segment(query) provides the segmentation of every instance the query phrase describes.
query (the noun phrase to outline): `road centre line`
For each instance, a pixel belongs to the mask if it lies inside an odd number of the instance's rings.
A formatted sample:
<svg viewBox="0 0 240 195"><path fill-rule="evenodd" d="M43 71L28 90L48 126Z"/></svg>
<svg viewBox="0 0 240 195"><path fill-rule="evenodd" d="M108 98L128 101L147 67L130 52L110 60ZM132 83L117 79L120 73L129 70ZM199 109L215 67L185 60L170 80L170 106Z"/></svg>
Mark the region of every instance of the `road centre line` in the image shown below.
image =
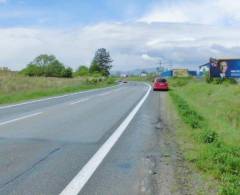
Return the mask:
<svg viewBox="0 0 240 195"><path fill-rule="evenodd" d="M0 126L6 125L11 123L15 122L29 118L42 114L44 112L39 112L37 113L36 113L24 116L14 119L6 121L0 123Z"/></svg>
<svg viewBox="0 0 240 195"><path fill-rule="evenodd" d="M112 94L113 92L117 92L123 89L121 88L117 89L116 89L112 91L107 92L100 94L94 95L96 96L91 96L88 98L84 98L70 103L69 105L74 105L80 103L85 102L91 99L92 98L99 96L104 96Z"/></svg>
<svg viewBox="0 0 240 195"><path fill-rule="evenodd" d="M121 136L126 130L128 126L133 119L134 117L140 109L147 98L148 97L151 90L151 86L147 84L148 86L148 90L146 94L144 96L139 102L136 106L129 114L116 130L98 150L84 166L80 171L72 180L63 190L60 194L61 195L75 195L79 194L88 181L92 176L102 162L113 147L117 142Z"/></svg>
<svg viewBox="0 0 240 195"><path fill-rule="evenodd" d="M92 98L84 98L77 101L73 102L72 102L68 105L75 105L76 104L85 102L91 99Z"/></svg>
<svg viewBox="0 0 240 195"><path fill-rule="evenodd" d="M113 92L105 92L107 93L103 93L96 96L104 96L109 95Z"/></svg>

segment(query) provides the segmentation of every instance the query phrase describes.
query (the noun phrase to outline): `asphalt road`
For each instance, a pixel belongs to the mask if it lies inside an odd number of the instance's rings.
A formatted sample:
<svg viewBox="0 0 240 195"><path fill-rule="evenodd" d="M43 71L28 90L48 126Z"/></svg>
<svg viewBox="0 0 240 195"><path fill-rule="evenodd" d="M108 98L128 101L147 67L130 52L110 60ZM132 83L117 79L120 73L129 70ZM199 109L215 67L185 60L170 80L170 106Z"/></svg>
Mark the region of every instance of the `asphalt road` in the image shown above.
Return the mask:
<svg viewBox="0 0 240 195"><path fill-rule="evenodd" d="M12 106L0 107L0 194L60 194L65 188L86 164L89 160L115 131L133 109L145 95L149 87L143 84L131 83L110 88L75 94ZM114 195L121 194L154 194L154 185L148 177L148 169L151 169L151 164L147 165L145 163L157 140L155 132L156 124L158 122L159 108L159 94L151 92L141 108L137 113L126 130L103 161L84 186L80 193L89 195L94 194Z"/></svg>

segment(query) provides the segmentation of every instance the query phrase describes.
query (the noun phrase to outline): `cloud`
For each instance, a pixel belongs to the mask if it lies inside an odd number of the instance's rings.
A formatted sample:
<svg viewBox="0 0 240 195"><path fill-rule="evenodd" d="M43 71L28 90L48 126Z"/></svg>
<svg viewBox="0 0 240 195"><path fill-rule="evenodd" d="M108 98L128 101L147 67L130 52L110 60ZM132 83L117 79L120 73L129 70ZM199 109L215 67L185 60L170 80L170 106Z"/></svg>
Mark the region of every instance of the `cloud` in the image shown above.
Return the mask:
<svg viewBox="0 0 240 195"><path fill-rule="evenodd" d="M151 67L157 64L160 60L166 65L170 64L194 68L200 64L206 62L211 57L240 57L240 36L238 27L220 27L205 25L174 23L153 23L151 24L136 22L134 23L101 23L80 28L67 30L35 28L31 27L19 28L0 28L0 51L1 55L0 60L0 65L9 67L12 69L18 70L22 68L36 56L43 53L54 54L65 64L74 68L81 64L90 64L96 49L103 47L107 48L110 52L114 61L114 69L123 70L130 69Z"/></svg>
<svg viewBox="0 0 240 195"><path fill-rule="evenodd" d="M213 1L204 0L199 3L199 1L194 1L185 0L178 2L174 1L170 1L167 3L162 3L154 4L150 10L146 11L146 13L141 17L137 20L140 21L149 23L156 22L174 22L189 23L212 24L238 24L240 21L240 12L238 11L240 8L240 2L235 0L211 0Z"/></svg>

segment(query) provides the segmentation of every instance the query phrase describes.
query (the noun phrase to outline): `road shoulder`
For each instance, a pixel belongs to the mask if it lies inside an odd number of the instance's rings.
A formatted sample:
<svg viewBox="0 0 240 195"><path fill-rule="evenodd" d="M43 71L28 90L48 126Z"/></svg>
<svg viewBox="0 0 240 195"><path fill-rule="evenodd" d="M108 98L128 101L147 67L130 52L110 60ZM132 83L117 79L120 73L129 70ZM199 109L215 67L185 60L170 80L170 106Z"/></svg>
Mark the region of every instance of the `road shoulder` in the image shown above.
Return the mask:
<svg viewBox="0 0 240 195"><path fill-rule="evenodd" d="M200 174L200 172L188 162L185 158L183 149L181 145L184 140L180 137L178 133L179 129L179 125L183 128L181 120L177 114L175 109L167 93L161 93L160 96L160 117L158 125L157 124L156 129L159 129L159 146L161 149L161 154L158 166L159 173L156 179L158 184L159 194L217 194L216 191L212 185L213 183L206 177Z"/></svg>

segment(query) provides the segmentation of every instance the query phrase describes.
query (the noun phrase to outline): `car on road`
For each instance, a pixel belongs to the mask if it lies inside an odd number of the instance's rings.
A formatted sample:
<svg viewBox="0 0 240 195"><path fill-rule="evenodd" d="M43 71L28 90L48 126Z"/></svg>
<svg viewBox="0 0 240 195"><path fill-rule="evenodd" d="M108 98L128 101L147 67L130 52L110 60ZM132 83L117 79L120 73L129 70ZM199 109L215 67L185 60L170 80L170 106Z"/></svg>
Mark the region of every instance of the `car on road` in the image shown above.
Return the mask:
<svg viewBox="0 0 240 195"><path fill-rule="evenodd" d="M169 89L169 85L166 79L158 78L157 77L154 81L153 86L153 90L156 91L168 91Z"/></svg>

